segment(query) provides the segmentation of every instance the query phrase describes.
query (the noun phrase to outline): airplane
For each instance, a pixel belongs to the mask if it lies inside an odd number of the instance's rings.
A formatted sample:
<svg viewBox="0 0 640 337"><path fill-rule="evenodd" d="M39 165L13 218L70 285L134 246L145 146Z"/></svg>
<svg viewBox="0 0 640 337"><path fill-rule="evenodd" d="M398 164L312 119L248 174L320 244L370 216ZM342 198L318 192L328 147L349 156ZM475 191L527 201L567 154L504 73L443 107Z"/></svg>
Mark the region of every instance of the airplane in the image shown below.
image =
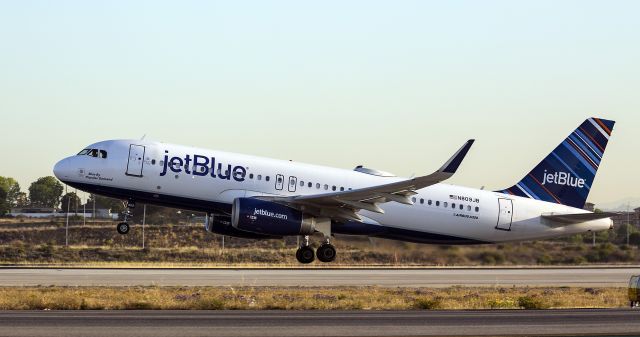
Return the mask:
<svg viewBox="0 0 640 337"><path fill-rule="evenodd" d="M116 226L119 234L129 233L127 218L131 216L137 202L204 212L208 215L205 227L207 231L230 236L255 239L265 239L298 236L304 240L296 252L297 261L306 264L314 261L331 262L337 258L336 248L331 244L333 234L358 235L430 244L487 244L551 238L613 228L612 213L583 211L615 122L599 118L588 118L520 181L508 188L492 191L444 184L458 169L473 144L473 139L467 141L436 172L411 178L401 178L387 172L361 166L348 170L170 144L146 140L106 140L89 145L77 154L60 160L53 169L55 176L66 184L86 192L126 200L127 208L123 221ZM315 252L308 241L313 233L321 233L325 238Z"/></svg>

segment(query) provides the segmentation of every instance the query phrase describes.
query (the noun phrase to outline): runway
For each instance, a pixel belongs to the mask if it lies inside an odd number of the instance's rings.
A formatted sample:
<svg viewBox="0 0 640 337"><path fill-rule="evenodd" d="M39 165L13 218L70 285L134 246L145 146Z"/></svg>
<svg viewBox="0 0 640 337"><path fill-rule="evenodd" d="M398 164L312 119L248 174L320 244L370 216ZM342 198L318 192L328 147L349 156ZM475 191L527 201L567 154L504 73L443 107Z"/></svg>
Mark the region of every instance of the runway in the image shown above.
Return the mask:
<svg viewBox="0 0 640 337"><path fill-rule="evenodd" d="M494 311L382 311L378 312L362 311L78 311L0 312L0 336L106 336L110 337L129 336L231 336L235 337L254 336L417 336L455 336L502 335L513 336L532 335L603 334L632 335L640 333L640 310L556 310L536 311L514 310L498 310Z"/></svg>
<svg viewBox="0 0 640 337"><path fill-rule="evenodd" d="M445 287L457 285L468 286L572 286L595 287L626 287L631 275L640 273L640 269L628 267L565 268L467 268L381 269L194 269L44 269L0 268L0 286L34 286L38 285L79 286L146 286L150 285L167 286L372 286L395 287Z"/></svg>

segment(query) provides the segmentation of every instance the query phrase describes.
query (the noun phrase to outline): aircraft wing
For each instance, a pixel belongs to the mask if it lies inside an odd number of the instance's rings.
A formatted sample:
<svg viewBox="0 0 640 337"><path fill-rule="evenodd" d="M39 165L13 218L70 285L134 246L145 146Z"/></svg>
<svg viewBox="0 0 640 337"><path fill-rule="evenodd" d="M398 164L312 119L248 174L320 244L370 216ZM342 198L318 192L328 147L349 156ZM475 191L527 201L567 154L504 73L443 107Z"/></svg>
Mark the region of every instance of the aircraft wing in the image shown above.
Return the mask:
<svg viewBox="0 0 640 337"><path fill-rule="evenodd" d="M257 197L261 199L284 204L319 217L327 217L336 220L348 220L363 221L357 212L363 210L379 213L384 213L379 204L393 201L409 205L413 204L411 196L417 194L417 190L436 184L449 178L455 173L474 142L473 138L466 142L444 165L431 174L391 183L352 190L332 193L289 197Z"/></svg>

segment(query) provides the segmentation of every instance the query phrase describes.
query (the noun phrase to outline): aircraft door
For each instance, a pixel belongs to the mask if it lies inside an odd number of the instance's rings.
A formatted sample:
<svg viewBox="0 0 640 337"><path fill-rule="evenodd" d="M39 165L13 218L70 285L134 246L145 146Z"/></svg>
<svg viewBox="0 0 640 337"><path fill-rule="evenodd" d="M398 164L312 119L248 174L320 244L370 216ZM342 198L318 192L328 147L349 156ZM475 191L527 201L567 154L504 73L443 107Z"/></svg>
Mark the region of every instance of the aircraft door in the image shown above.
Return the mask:
<svg viewBox="0 0 640 337"><path fill-rule="evenodd" d="M277 174L276 177L275 186L276 190L282 190L284 185L284 176L281 174Z"/></svg>
<svg viewBox="0 0 640 337"><path fill-rule="evenodd" d="M294 192L296 191L297 181L297 177L293 176L290 176L289 179L288 191L290 192Z"/></svg>
<svg viewBox="0 0 640 337"><path fill-rule="evenodd" d="M500 198L502 199L498 199L499 205L499 211L497 224L496 229L501 230L510 231L512 222L513 214L513 205L512 200L508 199L504 199Z"/></svg>
<svg viewBox="0 0 640 337"><path fill-rule="evenodd" d="M142 177L143 166L144 162L145 150L145 146L132 144L131 143L130 147L128 160L126 174L130 176Z"/></svg>

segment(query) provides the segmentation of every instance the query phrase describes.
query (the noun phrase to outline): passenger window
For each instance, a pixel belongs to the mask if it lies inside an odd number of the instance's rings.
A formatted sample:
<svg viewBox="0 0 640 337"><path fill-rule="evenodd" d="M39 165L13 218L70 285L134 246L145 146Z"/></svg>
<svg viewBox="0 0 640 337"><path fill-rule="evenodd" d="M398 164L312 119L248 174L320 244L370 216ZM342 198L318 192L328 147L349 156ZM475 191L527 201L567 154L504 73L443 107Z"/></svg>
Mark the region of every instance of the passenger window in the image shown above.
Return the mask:
<svg viewBox="0 0 640 337"><path fill-rule="evenodd" d="M440 203L439 201L436 201L436 206L439 207Z"/></svg>
<svg viewBox="0 0 640 337"><path fill-rule="evenodd" d="M335 191L336 191L336 186L334 186L336 185L332 186L332 190Z"/></svg>
<svg viewBox="0 0 640 337"><path fill-rule="evenodd" d="M445 208L448 207L448 202L444 202L443 205Z"/></svg>
<svg viewBox="0 0 640 337"><path fill-rule="evenodd" d="M461 209L462 211L464 207L461 203L459 206L460 211Z"/></svg>
<svg viewBox="0 0 640 337"><path fill-rule="evenodd" d="M282 183L282 178L279 176L277 179L278 184L279 183Z"/></svg>
<svg viewBox="0 0 640 337"><path fill-rule="evenodd" d="M432 200L428 200L428 205L432 205Z"/></svg>
<svg viewBox="0 0 640 337"><path fill-rule="evenodd" d="M308 188L312 188L313 185L312 182L308 182Z"/></svg>
<svg viewBox="0 0 640 337"><path fill-rule="evenodd" d="M471 207L469 204L467 207L467 211L471 211Z"/></svg>
<svg viewBox="0 0 640 337"><path fill-rule="evenodd" d="M475 211L478 212L479 212L479 207L475 207Z"/></svg>
<svg viewBox="0 0 640 337"><path fill-rule="evenodd" d="M154 159L152 159L151 164L154 165L156 164L156 160Z"/></svg>
<svg viewBox="0 0 640 337"><path fill-rule="evenodd" d="M316 188L319 189L320 189L320 185L321 187L320 183L316 183Z"/></svg>
<svg viewBox="0 0 640 337"><path fill-rule="evenodd" d="M257 180L261 180L262 178L262 176L261 175L257 175Z"/></svg>
<svg viewBox="0 0 640 337"><path fill-rule="evenodd" d="M304 181L300 181L300 186L303 187L304 187L305 184Z"/></svg>
<svg viewBox="0 0 640 337"><path fill-rule="evenodd" d="M266 181L270 181L270 176L266 176L265 179Z"/></svg>
<svg viewBox="0 0 640 337"><path fill-rule="evenodd" d="M413 204L414 203L416 202L416 198L414 196L412 199Z"/></svg>
<svg viewBox="0 0 640 337"><path fill-rule="evenodd" d="M344 191L344 187L340 187L340 191Z"/></svg>
<svg viewBox="0 0 640 337"><path fill-rule="evenodd" d="M329 187L328 184L325 184L324 187L325 190L328 190Z"/></svg>
<svg viewBox="0 0 640 337"><path fill-rule="evenodd" d="M422 197L420 200L420 204L424 204L424 200Z"/></svg>
<svg viewBox="0 0 640 337"><path fill-rule="evenodd" d="M254 177L255 176L251 173L250 175L249 173L249 179L253 179Z"/></svg>
<svg viewBox="0 0 640 337"><path fill-rule="evenodd" d="M457 204L453 203L451 204L453 209L455 209L456 205Z"/></svg>

